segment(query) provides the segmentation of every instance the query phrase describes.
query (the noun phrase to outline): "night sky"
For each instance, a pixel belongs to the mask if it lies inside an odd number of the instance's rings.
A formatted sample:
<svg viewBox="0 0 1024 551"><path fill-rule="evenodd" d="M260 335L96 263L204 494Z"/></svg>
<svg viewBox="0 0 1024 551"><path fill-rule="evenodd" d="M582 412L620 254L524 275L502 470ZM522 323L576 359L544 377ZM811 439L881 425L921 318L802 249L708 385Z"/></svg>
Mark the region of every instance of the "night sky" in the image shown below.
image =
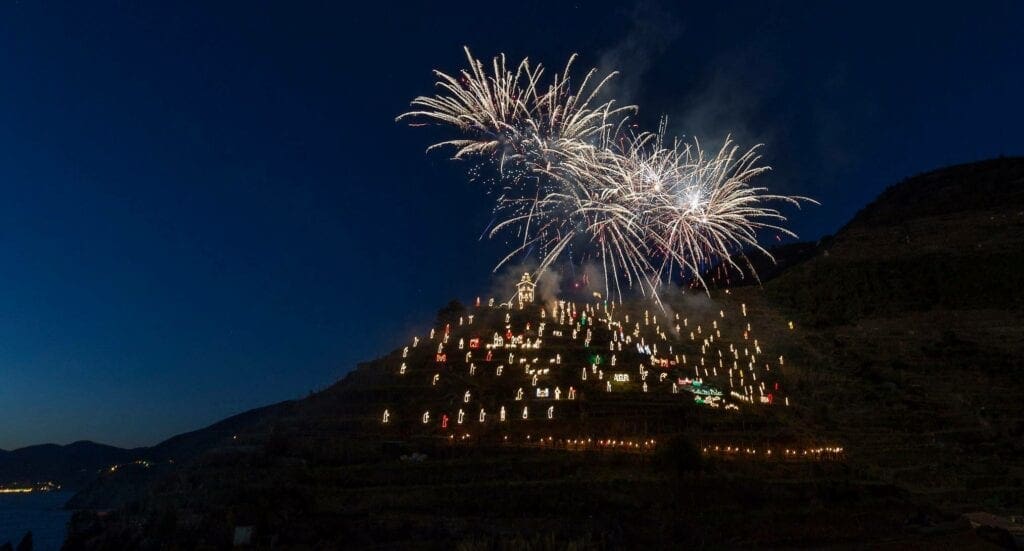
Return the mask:
<svg viewBox="0 0 1024 551"><path fill-rule="evenodd" d="M148 445L253 407L303 395L337 381L359 361L387 352L423 330L448 299L488 296L503 243L477 239L490 219L489 200L446 155L423 152L441 133L394 123L413 96L432 92L432 69L461 69L463 44L485 59L500 51L560 68L571 52L581 53L580 65L619 68L617 94L640 105L640 122L651 128L667 113L673 132L718 140L730 131L744 145L764 142L766 160L775 170L760 182L777 191L814 196L823 205L790 212L792 228L809 241L834 232L886 186L908 176L945 165L1024 152L1024 64L1019 34L1024 3L959 2L911 10L895 2L766 7L760 2L571 3L553 7L544 2L421 3L425 6L264 3L120 4L33 2L0 5L0 328L0 448L88 439L123 446Z"/></svg>

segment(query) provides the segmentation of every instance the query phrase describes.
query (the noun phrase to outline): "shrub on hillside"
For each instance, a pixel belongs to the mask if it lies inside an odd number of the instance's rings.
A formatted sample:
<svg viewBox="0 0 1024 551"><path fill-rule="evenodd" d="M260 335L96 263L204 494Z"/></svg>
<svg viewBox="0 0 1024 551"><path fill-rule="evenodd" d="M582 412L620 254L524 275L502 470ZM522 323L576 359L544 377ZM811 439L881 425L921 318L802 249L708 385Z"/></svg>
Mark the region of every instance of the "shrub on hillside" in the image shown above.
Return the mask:
<svg viewBox="0 0 1024 551"><path fill-rule="evenodd" d="M703 459L699 448L690 438L684 435L676 435L667 439L664 443L659 445L657 455L657 460L659 464L668 470L680 473L695 472L703 469Z"/></svg>

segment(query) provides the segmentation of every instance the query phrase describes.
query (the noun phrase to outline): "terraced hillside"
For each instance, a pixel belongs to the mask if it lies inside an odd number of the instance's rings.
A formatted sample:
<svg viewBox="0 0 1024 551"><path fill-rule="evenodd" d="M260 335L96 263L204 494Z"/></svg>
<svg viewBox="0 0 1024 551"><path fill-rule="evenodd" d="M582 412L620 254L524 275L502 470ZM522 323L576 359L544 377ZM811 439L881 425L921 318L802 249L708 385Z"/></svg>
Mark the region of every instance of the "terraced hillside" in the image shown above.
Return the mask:
<svg viewBox="0 0 1024 551"><path fill-rule="evenodd" d="M582 445L581 441L607 440L650 443L650 437L679 432L685 412L698 405L727 414L715 417L746 419L764 409L785 408L789 401L781 380L784 367L765 342L758 340L742 306L716 311L691 311L673 315L603 302L583 304L562 301L544 305L473 307L452 313L429 334L371 366L388 374L379 387L390 392L378 402L385 409L377 411L376 427L391 436L435 435L457 440L526 444L526 436Z"/></svg>
<svg viewBox="0 0 1024 551"><path fill-rule="evenodd" d="M668 297L665 311L652 304L544 300L522 306L453 303L439 312L433 335L419 335L379 359L361 365L341 382L223 440L220 445L146 488L144 497L108 515L77 514L68 549L227 547L239 528L251 527L254 546L281 548L396 547L410 548L619 548L645 545L888 546L985 546L958 515L971 509L1018 515L1024 507L1024 433L1020 256L1024 242L1023 159L1003 159L933 172L893 186L815 254L763 285Z"/></svg>
<svg viewBox="0 0 1024 551"><path fill-rule="evenodd" d="M924 526L952 520L906 497L896 487L871 480L850 469L841 454L820 451L840 444L804 420L808 406L787 392L791 360L780 359L758 326L769 319L725 292L714 299L677 296L668 314L639 304L571 304L451 307L442 310L435 330L358 369L334 387L298 403L291 413L253 431L243 432L152 488L149 498L102 519L79 514L71 548L99 548L127 540L144 547L171 540L182 546L225 544L236 526L255 526L259 545L396 545L423 548L514 546L620 547L632 543L676 541L681 544L831 542L927 537L905 529L908 518ZM780 339L800 332L785 321L773 319ZM809 519L793 526L784 523L789 514Z"/></svg>

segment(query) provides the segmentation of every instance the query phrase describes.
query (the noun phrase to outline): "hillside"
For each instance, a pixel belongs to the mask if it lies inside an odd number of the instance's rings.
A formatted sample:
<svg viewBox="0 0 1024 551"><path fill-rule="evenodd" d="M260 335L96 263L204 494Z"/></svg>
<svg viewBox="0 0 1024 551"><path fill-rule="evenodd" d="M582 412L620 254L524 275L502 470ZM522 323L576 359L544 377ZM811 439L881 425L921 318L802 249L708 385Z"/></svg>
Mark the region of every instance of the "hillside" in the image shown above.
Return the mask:
<svg viewBox="0 0 1024 551"><path fill-rule="evenodd" d="M794 336L792 354L806 384L795 383L811 403L820 404L814 416L821 426L832 428L850 447L850 461L895 484L957 511L985 508L1019 515L1024 504L1024 401L1024 381L1021 270L1024 266L1024 159L1014 157L964 165L918 175L892 187L854 217L816 257L795 266L761 288L734 291L752 303L798 320L803 330Z"/></svg>
<svg viewBox="0 0 1024 551"><path fill-rule="evenodd" d="M0 484L35 484L51 481L63 487L86 490L70 501L70 508L82 507L104 509L119 505L126 501L125 490L133 497L140 482L153 480L177 463L187 462L226 441L238 432L288 410L293 402L287 401L241 413L200 429L172 437L154 446L127 449L84 441L77 442L63 446L52 444L30 446L10 451L0 450Z"/></svg>
<svg viewBox="0 0 1024 551"><path fill-rule="evenodd" d="M675 296L673 313L653 312L641 304L548 302L517 307L453 304L442 310L434 330L359 368L336 385L297 404L292 412L214 452L156 485L140 507L102 520L78 516L76 547L95 548L105 541L174 542L182 547L224 544L235 525L255 525L262 545L273 541L332 547L344 544L444 547L461 541L474 545L541 537L557 542L620 545L633 539L694 541L691 531L714 526L738 543L833 538L818 527L840 523L852 504L877 503L871 517L845 523L840 538L859 538L890 513L901 519L919 509L892 488L848 477L839 444L801 419L805 410L787 390L787 365L757 327L765 318L724 294L714 302L698 296ZM767 511L730 530L736 495L753 503L772 501L802 509L808 496L818 496L829 504L807 512L822 523L764 536L782 511ZM719 496L718 500L693 499L694 495ZM773 332L791 332L784 321Z"/></svg>
<svg viewBox="0 0 1024 551"><path fill-rule="evenodd" d="M766 287L773 302L804 314L806 320L817 325L843 324L864 316L936 309L973 310L988 308L1018 311L1024 309L1024 293L1020 293L1021 269L1024 264L1024 158L1005 158L957 166L916 176L891 187L861 211L809 260L795 265Z"/></svg>
<svg viewBox="0 0 1024 551"><path fill-rule="evenodd" d="M0 483L6 484L23 483L32 484L53 481L65 487L77 487L95 477L97 472L112 465L127 462L135 459L135 451L95 443L88 441L81 441L66 445L46 444L25 447L10 451L0 450Z"/></svg>
<svg viewBox="0 0 1024 551"><path fill-rule="evenodd" d="M912 178L890 188L825 244L797 252L794 263L765 284L666 297L666 310L640 301L618 304L544 297L521 308L482 303L452 304L440 311L432 333L410 339L379 359L365 363L332 387L268 416L144 488L131 505L106 516L77 514L68 548L227 546L239 527L253 527L253 542L259 546L451 548L637 547L642 545L793 546L979 547L985 545L958 516L973 509L1018 515L1024 507L1024 414L1022 410L1020 266L1024 249L1023 159L1001 159L940 170Z"/></svg>
<svg viewBox="0 0 1024 551"><path fill-rule="evenodd" d="M65 506L70 509L92 509L103 510L119 507L141 498L152 484L182 466L207 453L233 441L237 434L288 412L294 405L294 401L285 401L238 414L201 429L172 437L152 447L131 450L130 458L120 462L102 465L100 469L85 473L79 485L72 487L81 488Z"/></svg>

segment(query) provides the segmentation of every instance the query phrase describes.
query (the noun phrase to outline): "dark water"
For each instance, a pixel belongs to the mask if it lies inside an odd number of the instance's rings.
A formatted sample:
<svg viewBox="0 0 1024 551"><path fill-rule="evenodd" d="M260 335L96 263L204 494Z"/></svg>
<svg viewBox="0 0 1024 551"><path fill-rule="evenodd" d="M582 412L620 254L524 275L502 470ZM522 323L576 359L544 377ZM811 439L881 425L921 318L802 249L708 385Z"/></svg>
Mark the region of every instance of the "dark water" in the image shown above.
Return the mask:
<svg viewBox="0 0 1024 551"><path fill-rule="evenodd" d="M59 549L65 537L66 524L72 512L60 509L74 493L69 491L55 491L53 492L34 492L30 494L0 494L0 546L9 540L15 547L27 531L33 531L34 549L38 551L51 551Z"/></svg>

